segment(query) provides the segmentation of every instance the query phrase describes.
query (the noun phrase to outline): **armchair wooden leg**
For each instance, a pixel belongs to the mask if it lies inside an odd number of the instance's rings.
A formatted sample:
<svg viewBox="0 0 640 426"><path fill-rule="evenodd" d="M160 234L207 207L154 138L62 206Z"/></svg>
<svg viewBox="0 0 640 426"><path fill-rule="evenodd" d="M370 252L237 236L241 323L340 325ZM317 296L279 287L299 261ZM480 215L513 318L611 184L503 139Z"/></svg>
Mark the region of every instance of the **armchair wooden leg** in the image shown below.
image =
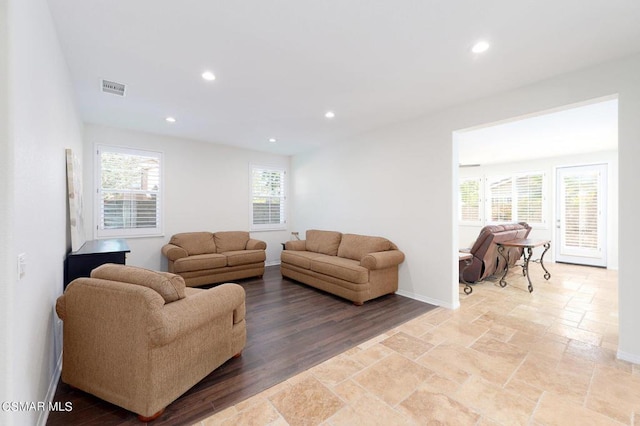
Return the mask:
<svg viewBox="0 0 640 426"><path fill-rule="evenodd" d="M240 352L234 355L233 354L233 358L239 358L242 354L242 352Z"/></svg>
<svg viewBox="0 0 640 426"><path fill-rule="evenodd" d="M353 305L358 306L362 306L363 304L363 302L353 302Z"/></svg>
<svg viewBox="0 0 640 426"><path fill-rule="evenodd" d="M161 410L154 414L148 417L140 415L137 416L139 421L145 423L150 422L156 419L160 416L162 415L165 410L165 408L162 408Z"/></svg>

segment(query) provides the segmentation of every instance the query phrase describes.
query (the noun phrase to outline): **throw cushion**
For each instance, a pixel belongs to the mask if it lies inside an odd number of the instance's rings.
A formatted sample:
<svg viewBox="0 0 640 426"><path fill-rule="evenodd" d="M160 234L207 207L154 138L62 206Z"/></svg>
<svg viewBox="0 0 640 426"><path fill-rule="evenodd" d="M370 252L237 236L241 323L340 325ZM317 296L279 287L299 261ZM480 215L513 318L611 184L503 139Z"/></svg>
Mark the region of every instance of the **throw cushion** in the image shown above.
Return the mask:
<svg viewBox="0 0 640 426"><path fill-rule="evenodd" d="M362 257L369 253L385 251L392 249L391 242L385 238L359 235L353 234L344 234L338 250L337 256L360 261Z"/></svg>
<svg viewBox="0 0 640 426"><path fill-rule="evenodd" d="M369 271L365 268L360 266L358 262L353 260L339 257L332 256L330 257L321 257L312 259L310 263L311 269L313 271L352 283L361 284L367 283L369 280Z"/></svg>
<svg viewBox="0 0 640 426"><path fill-rule="evenodd" d="M159 293L167 303L182 299L186 297L184 279L178 275L165 272L159 272L136 267L116 264L104 264L93 270L90 274L91 278L95 278L121 282L147 287L152 289Z"/></svg>
<svg viewBox="0 0 640 426"><path fill-rule="evenodd" d="M217 253L221 253L225 252L243 250L245 249L250 237L249 233L244 231L228 231L226 232L216 232L214 235L214 239L217 250Z"/></svg>
<svg viewBox="0 0 640 426"><path fill-rule="evenodd" d="M176 260L174 263L174 272L179 273L194 271L209 270L227 266L227 257L221 254L213 253L205 254L190 256Z"/></svg>
<svg viewBox="0 0 640 426"><path fill-rule="evenodd" d="M342 236L341 232L317 230L306 230L306 250L309 251L335 256L337 255Z"/></svg>
<svg viewBox="0 0 640 426"><path fill-rule="evenodd" d="M172 236L170 243L185 249L189 255L195 255L211 253L216 253L216 247L213 233L207 232L191 232L187 233L180 233Z"/></svg>
<svg viewBox="0 0 640 426"><path fill-rule="evenodd" d="M224 253L227 259L227 265L231 267L234 266L251 264L264 262L266 259L266 254L264 250L241 250L237 251L233 251Z"/></svg>

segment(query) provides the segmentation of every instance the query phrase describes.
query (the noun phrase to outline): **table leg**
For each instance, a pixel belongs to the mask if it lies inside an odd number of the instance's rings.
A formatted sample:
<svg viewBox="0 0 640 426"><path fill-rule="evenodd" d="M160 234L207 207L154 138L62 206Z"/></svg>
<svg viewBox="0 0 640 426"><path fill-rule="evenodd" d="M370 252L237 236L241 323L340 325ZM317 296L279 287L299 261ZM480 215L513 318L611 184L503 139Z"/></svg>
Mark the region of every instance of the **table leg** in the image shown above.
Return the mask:
<svg viewBox="0 0 640 426"><path fill-rule="evenodd" d="M506 287L507 283L505 279L509 269L509 264L508 259L504 252L505 248L504 246L500 245L498 245L497 252L502 256L505 261L505 269L503 275L500 280L499 283L502 288Z"/></svg>
<svg viewBox="0 0 640 426"><path fill-rule="evenodd" d="M463 288L464 293L468 295L472 293L473 290L469 283L464 279L464 273L467 268L473 263L473 258L469 259L464 260L465 264L465 266L462 271L459 275L459 279L465 284L464 290Z"/></svg>
<svg viewBox="0 0 640 426"><path fill-rule="evenodd" d="M544 250L540 258L540 264L544 271L545 271L544 278L547 280L549 280L551 276L551 275L544 265L543 260L545 253L549 250L550 246L550 243L546 243L545 245L544 243Z"/></svg>
<svg viewBox="0 0 640 426"><path fill-rule="evenodd" d="M531 247L527 247L523 253L524 255L524 260L525 260L523 268L524 268L524 273L528 281L528 289L530 293L533 291L533 287L530 278L528 269L530 258L531 260L532 253L532 249Z"/></svg>

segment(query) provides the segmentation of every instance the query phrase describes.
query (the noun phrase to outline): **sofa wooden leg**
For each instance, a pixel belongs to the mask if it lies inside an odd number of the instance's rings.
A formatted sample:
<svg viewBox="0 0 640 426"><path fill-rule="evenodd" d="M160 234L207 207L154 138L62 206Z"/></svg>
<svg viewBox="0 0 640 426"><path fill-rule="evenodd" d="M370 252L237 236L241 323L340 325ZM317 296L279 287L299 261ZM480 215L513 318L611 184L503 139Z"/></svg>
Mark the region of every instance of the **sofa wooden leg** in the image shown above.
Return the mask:
<svg viewBox="0 0 640 426"><path fill-rule="evenodd" d="M239 358L242 354L242 352L240 352L234 355L233 354L233 358Z"/></svg>
<svg viewBox="0 0 640 426"><path fill-rule="evenodd" d="M363 302L354 302L352 303L356 306L362 306L363 304Z"/></svg>
<svg viewBox="0 0 640 426"><path fill-rule="evenodd" d="M153 421L154 420L161 416L165 410L165 408L163 408L156 413L148 417L140 415L137 416L139 421L144 423Z"/></svg>

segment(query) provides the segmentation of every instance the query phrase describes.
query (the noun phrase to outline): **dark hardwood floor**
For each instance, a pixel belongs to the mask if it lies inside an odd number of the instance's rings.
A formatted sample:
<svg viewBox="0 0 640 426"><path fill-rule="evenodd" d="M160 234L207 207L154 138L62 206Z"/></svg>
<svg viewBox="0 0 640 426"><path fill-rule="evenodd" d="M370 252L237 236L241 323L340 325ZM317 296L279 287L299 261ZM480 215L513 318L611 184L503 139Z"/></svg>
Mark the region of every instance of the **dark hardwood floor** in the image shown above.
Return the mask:
<svg viewBox="0 0 640 426"><path fill-rule="evenodd" d="M171 425L190 425L287 379L313 366L434 308L432 305L397 295L389 295L370 301L359 307L347 301L282 277L278 266L270 266L262 279L250 279L238 281L246 290L248 340L241 357L230 360L210 374L170 405L161 417L150 423L154 426ZM69 412L51 412L46 425L140 425L137 415L60 382L53 401L72 402L73 410Z"/></svg>

